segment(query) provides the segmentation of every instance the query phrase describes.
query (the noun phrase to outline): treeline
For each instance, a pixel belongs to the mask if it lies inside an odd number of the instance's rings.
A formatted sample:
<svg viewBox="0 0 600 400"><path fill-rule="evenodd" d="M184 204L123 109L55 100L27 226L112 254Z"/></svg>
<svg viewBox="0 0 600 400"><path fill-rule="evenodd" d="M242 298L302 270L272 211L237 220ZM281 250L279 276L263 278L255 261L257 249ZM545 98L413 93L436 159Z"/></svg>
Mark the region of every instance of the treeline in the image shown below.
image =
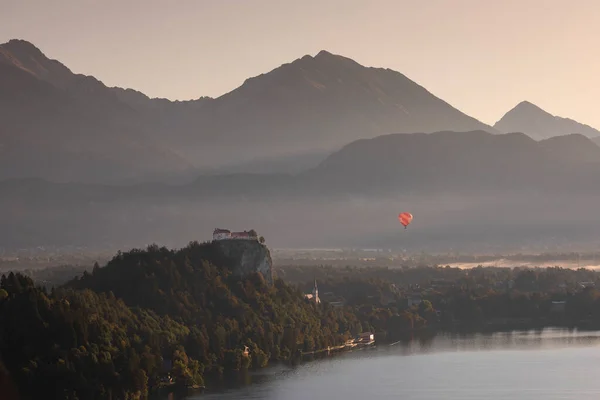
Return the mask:
<svg viewBox="0 0 600 400"><path fill-rule="evenodd" d="M36 284L50 289L54 287L58 287L63 285L77 276L81 276L86 271L91 271L94 265L91 263L88 265L64 265L54 266L36 269L12 270L8 270L15 273L18 272L23 275L30 277Z"/></svg>
<svg viewBox="0 0 600 400"><path fill-rule="evenodd" d="M316 277L322 299L344 304L364 325L368 324L380 339L395 340L409 330L427 327L444 330L467 329L494 329L531 328L545 326L563 326L600 327L600 273L585 269L543 268L513 268L479 267L471 269L444 267L399 268L376 267L370 268L318 266L279 266L275 272L286 281L299 285L304 291L310 290Z"/></svg>
<svg viewBox="0 0 600 400"><path fill-rule="evenodd" d="M177 387L202 385L209 376L242 369L262 367L273 361L294 361L303 353L339 344L364 331L374 331L378 341L393 340L414 329L425 328L453 329L457 326L484 326L491 323L504 325L523 318L529 325L576 324L586 321L600 324L600 293L595 287L581 288L580 282L600 284L600 274L594 271L554 268L540 269L476 268L468 270L446 267L396 268L338 268L323 266L304 267L285 266L277 268L273 285L268 284L260 273L253 273L241 279L234 277L235 264L214 245L194 242L179 251L156 246L117 254L105 267L96 266L63 285L44 286L23 274L11 273L0 278L0 356L23 398L110 399L142 399L161 386L173 384ZM312 290L315 277L323 303L317 306L303 297ZM419 297L419 304L408 303L412 297ZM555 305L558 300L566 302L560 308Z"/></svg>
<svg viewBox="0 0 600 400"><path fill-rule="evenodd" d="M508 282L512 281L513 289L524 292L552 292L566 288L574 291L580 283L585 282L597 283L600 288L600 272L588 269L572 269L556 267L544 268L515 268L485 267L481 266L469 269L463 269L455 267L439 267L425 266L413 268L409 267L356 267L352 266L340 267L325 265L302 266L288 265L278 265L274 271L277 275L290 284L300 285L304 290L308 290L312 285L315 278L319 283L319 287L325 290L335 290L329 285L337 285L342 282L371 282L379 280L388 284L394 284L400 289L408 290L410 286L417 285L422 288L433 287L461 287L473 289L482 288L505 288Z"/></svg>
<svg viewBox="0 0 600 400"><path fill-rule="evenodd" d="M193 243L178 251L155 246L118 254L104 268L98 266L62 287L51 290L38 286L27 276L12 273L2 277L0 284L0 354L24 398L111 399L146 398L151 390L172 381L179 386L202 385L206 375L249 367L261 367L274 360L292 360L302 352L339 344L362 331L362 326L356 316L347 310L315 306L304 299L302 292L278 279L270 286L259 272L241 279L232 278L232 267L212 244Z"/></svg>

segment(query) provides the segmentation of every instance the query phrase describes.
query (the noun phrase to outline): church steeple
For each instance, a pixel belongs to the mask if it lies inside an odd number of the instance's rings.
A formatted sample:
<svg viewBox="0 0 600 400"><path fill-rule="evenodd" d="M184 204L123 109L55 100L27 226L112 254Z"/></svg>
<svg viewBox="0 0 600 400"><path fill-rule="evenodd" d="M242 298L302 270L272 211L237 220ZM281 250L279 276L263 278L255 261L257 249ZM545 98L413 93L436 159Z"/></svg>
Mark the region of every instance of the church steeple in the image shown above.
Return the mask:
<svg viewBox="0 0 600 400"><path fill-rule="evenodd" d="M315 303L320 303L320 301L318 293L318 288L316 278L314 280L313 296L313 300L314 298Z"/></svg>

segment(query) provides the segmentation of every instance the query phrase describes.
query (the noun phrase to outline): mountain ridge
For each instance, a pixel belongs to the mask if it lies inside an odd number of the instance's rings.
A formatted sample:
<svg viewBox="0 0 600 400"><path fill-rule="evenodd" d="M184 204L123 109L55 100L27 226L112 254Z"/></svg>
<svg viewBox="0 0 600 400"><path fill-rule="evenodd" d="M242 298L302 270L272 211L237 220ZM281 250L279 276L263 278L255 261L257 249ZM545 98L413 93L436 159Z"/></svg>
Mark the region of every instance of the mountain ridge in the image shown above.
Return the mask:
<svg viewBox="0 0 600 400"><path fill-rule="evenodd" d="M191 167L189 163L167 149L163 149L144 136L141 128L130 116L128 106L115 103L105 107L94 100L86 101L44 79L40 79L26 68L21 68L14 60L8 63L7 48L0 46L3 60L0 64L0 168L0 179L19 177L41 177L58 181L88 181L97 182L132 178L141 173L150 173L155 176L164 173L182 173ZM113 106L121 108L121 112L115 112Z"/></svg>
<svg viewBox="0 0 600 400"><path fill-rule="evenodd" d="M262 74L246 79L243 84L230 92L216 98L205 97L181 102L164 99L152 99L138 91L107 86L95 77L74 73L65 65L48 57L34 45L22 40L12 40L0 46L0 63L21 69L40 81L48 82L92 113L99 116L110 125L103 134L139 143L148 142L181 158L186 167L199 171L247 168L251 171L267 171L270 165L256 160L293 158L292 165L283 169L297 172L313 166L319 155L333 151L354 140L397 131L475 130L480 129L495 132L493 128L463 113L398 72L382 68L365 67L353 60L322 50L314 56L306 55ZM23 118L36 117L24 107L21 111ZM172 161L171 171L181 169L180 162ZM89 129L80 120L78 131ZM282 164L278 162L269 164L274 168ZM86 181L83 169L80 180ZM40 172L40 176L55 179ZM38 135L49 136L36 131Z"/></svg>
<svg viewBox="0 0 600 400"><path fill-rule="evenodd" d="M59 61L48 57L37 47L28 41L17 39L13 39L8 42L0 45L0 62L11 64L28 72L37 78L43 80L72 95L80 100L88 101L95 106L111 107L111 111L126 111L129 107L125 103L121 104L120 109L113 103L118 102L118 98L98 79L90 75L75 73Z"/></svg>
<svg viewBox="0 0 600 400"><path fill-rule="evenodd" d="M494 126L498 130L505 133L512 132L523 132L537 139L546 139L552 137L578 133L591 138L600 137L600 131L588 125L581 123L570 118L561 117L553 115L534 104L528 101L522 101L504 115Z"/></svg>
<svg viewBox="0 0 600 400"><path fill-rule="evenodd" d="M0 188L4 188L8 196L19 193L19 187L31 188L43 187L45 191L56 187L66 191L76 188L90 190L100 195L104 190L115 194L129 196L134 194L167 197L189 196L202 198L267 196L286 197L290 190L292 196L324 197L349 194L366 195L398 192L432 193L437 190L451 192L502 190L521 190L530 187L536 190L589 189L589 182L565 180L557 183L557 178L573 173L579 176L589 177L600 171L600 147L584 135L574 134L537 141L522 133L492 134L481 131L460 132L442 131L440 132L405 134L401 133L382 135L375 138L357 140L328 155L315 167L299 174L281 173L224 172L200 176L190 183L168 184L153 182L123 186L76 183L58 183L39 178L23 178L0 181ZM33 196L35 201L44 196ZM454 159L454 166L448 163Z"/></svg>
<svg viewBox="0 0 600 400"><path fill-rule="evenodd" d="M190 183L173 185L158 183L128 186L67 183L60 184L34 179L0 181L0 225L6 228L0 234L0 240L6 247L24 247L44 245L139 245L156 241L177 245L177 239L211 235L206 227L239 225L255 226L277 242L277 246L338 246L359 245L362 239L396 231L398 210L409 210L416 216L408 239L414 245L428 243L436 237L445 243L478 240L485 231L499 240L505 237L537 240L542 233L550 240L595 234L594 227L600 220L595 212L600 196L600 148L582 135L570 135L539 142L521 133L491 134L480 131L391 134L372 139L358 140L330 155L315 168L301 174L265 174L243 173L202 176ZM581 158L581 148L590 148L590 153ZM70 229L63 229L67 220ZM542 226L552 226L544 232Z"/></svg>

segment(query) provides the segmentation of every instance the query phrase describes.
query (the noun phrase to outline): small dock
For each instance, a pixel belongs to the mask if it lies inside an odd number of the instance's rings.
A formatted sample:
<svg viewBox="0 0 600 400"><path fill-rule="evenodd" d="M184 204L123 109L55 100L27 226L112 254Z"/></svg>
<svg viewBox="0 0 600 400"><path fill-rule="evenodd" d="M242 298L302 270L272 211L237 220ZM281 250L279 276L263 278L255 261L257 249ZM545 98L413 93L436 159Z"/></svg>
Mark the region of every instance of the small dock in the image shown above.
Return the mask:
<svg viewBox="0 0 600 400"><path fill-rule="evenodd" d="M374 336L371 332L367 332L360 335L356 339L352 339L341 345L335 346L329 346L323 349L306 352L301 352L301 356L310 355L328 354L350 350L356 348L361 348L373 345L375 344Z"/></svg>

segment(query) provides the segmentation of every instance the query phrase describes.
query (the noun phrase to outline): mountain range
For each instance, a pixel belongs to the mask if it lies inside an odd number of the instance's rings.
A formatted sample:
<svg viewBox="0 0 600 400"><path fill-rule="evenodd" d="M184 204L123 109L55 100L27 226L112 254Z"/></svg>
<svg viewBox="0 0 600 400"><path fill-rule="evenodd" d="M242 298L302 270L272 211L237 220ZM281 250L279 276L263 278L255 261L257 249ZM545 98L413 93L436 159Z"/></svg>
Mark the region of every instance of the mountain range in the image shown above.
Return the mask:
<svg viewBox="0 0 600 400"><path fill-rule="evenodd" d="M0 46L0 83L3 118L0 138L4 156L0 178L37 177L60 181L115 182L137 179L154 180L191 171L189 176L230 166L242 171L247 163L262 165L263 170L285 167L285 159L294 159L299 170L354 140L394 132L431 132L446 129L459 131L480 129L495 133L493 128L461 112L398 72L381 68L367 68L347 58L322 51L315 56L306 56L245 81L240 87L217 98L202 97L192 101L171 101L164 99L152 99L132 89L110 88L94 77L74 73L58 61L50 59L31 43L21 40L12 40Z"/></svg>
<svg viewBox="0 0 600 400"><path fill-rule="evenodd" d="M442 243L452 240L473 245L484 236L481 230L497 234L493 242L499 245L508 240L528 240L527 231L537 240L566 236L568 241L585 231L588 239L596 238L593 228L600 220L596 210L600 195L600 148L587 137L577 134L536 141L522 133L494 134L483 131L457 132L443 131L434 133L392 134L353 142L330 155L316 167L298 174L231 174L200 177L188 184L97 185L72 183L53 183L41 180L13 180L0 182L0 225L6 228L0 233L0 243L16 246L116 243L136 245L154 241L176 246L192 237L207 237L206 227L224 226L257 227L280 247L343 245L369 237L374 246L378 236L397 229L396 213L408 208L415 216L417 231L410 236L414 244L425 245L445 231ZM539 231L551 222L552 229Z"/></svg>
<svg viewBox="0 0 600 400"><path fill-rule="evenodd" d="M46 58L39 50L29 43L20 41L10 41L0 47L0 178L38 177L59 181L125 181L146 175L160 178L164 174L178 174L193 166L184 158L147 137L146 128L141 122L134 109L122 102L100 82L92 77L74 74L60 63Z"/></svg>
<svg viewBox="0 0 600 400"><path fill-rule="evenodd" d="M396 246L397 212L406 208L415 214L414 232L401 243L424 246L435 242L447 248L488 238L486 244L538 240L545 244L576 240L578 235L600 240L593 227L600 222L595 216L600 194L600 146L600 133L589 126L554 116L527 102L520 103L491 128L449 105L403 75L388 69L364 67L353 60L324 51L303 57L246 81L238 89L217 98L202 97L189 101L154 100L132 89L108 87L94 77L76 74L59 62L48 58L30 42L13 40L0 46L0 227L0 244L10 247L81 245L134 246L156 241L177 247L190 238L207 235L206 226L255 227L273 240L275 246L325 246L361 245L367 237L372 245Z"/></svg>
<svg viewBox="0 0 600 400"><path fill-rule="evenodd" d="M512 132L522 132L537 140L550 138L551 137L572 134L580 134L594 139L600 144L600 131L589 126L578 122L569 118L564 118L553 115L528 101L523 101L516 106L504 115L494 126L498 131L507 133Z"/></svg>
<svg viewBox="0 0 600 400"><path fill-rule="evenodd" d="M165 99L152 99L135 90L107 86L94 77L75 73L58 61L49 58L31 43L21 40L12 40L0 46L0 103L3 122L0 126L0 179L34 177L66 182L71 181L106 183L189 180L201 173L271 172L294 173L315 166L329 154L354 140L371 138L392 133L451 131L522 132L536 139L575 133L600 139L600 132L570 119L556 117L528 102L522 102L491 127L459 111L400 73L389 69L365 67L348 58L322 51L315 56L307 55L264 74L248 79L238 88L217 98L203 97L189 101L172 101Z"/></svg>
<svg viewBox="0 0 600 400"><path fill-rule="evenodd" d="M600 182L600 147L587 137L579 134L565 135L537 141L522 133L492 134L482 131L458 132L443 131L429 134L393 134L355 141L330 156L305 175L323 183L322 190L335 187L335 191L350 190L359 194L367 191L382 192L404 192L409 191L422 193L491 191L528 189L559 191L563 189L576 190L586 190L592 182Z"/></svg>

